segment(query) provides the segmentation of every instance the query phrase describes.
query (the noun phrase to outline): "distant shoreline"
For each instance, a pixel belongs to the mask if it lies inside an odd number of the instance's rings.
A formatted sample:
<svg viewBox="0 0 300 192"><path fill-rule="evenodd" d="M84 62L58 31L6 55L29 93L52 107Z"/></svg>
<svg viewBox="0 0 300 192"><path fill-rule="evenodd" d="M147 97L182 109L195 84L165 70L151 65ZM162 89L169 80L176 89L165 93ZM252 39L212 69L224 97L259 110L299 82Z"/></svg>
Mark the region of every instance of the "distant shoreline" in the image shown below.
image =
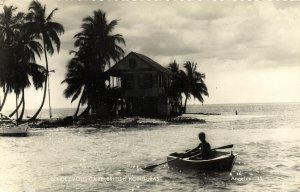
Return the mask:
<svg viewBox="0 0 300 192"><path fill-rule="evenodd" d="M288 101L289 102L267 102L243 103L209 103L201 105L203 104L199 103L201 104L187 104L187 108L189 106L206 106L223 105L265 105L282 104L300 104L300 101L296 101L292 102ZM52 107L52 110L62 110L64 109L69 110L74 109L75 112L76 108L77 107ZM5 113L13 112L12 111L16 108L10 109L5 109L5 107L2 111ZM36 111L36 108L27 108L29 109L25 109L25 111ZM48 111L50 109L46 108L41 109L44 111ZM81 112L82 111L86 108L80 108Z"/></svg>

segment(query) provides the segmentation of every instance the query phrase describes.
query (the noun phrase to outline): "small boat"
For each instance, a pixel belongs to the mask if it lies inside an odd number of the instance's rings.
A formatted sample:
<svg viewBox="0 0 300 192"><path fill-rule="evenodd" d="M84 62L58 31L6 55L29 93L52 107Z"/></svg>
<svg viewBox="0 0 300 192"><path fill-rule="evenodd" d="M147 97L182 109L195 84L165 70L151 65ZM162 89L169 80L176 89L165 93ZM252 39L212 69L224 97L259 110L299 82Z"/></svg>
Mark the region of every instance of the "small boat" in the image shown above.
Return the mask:
<svg viewBox="0 0 300 192"><path fill-rule="evenodd" d="M27 123L25 124L19 124L15 121L13 120L9 117L1 113L0 114L0 136L27 136L29 127Z"/></svg>
<svg viewBox="0 0 300 192"><path fill-rule="evenodd" d="M28 125L26 124L10 126L1 124L0 131L0 136L27 136L28 132Z"/></svg>
<svg viewBox="0 0 300 192"><path fill-rule="evenodd" d="M179 157L175 155L178 153L173 153L167 156L168 163L169 167L181 170L190 169L188 170L203 171L213 171L218 172L227 171L231 171L235 161L236 157L236 155L231 152L232 153L229 152L213 151L212 158L210 159L206 159L206 160L191 158L193 159L187 158L177 158Z"/></svg>

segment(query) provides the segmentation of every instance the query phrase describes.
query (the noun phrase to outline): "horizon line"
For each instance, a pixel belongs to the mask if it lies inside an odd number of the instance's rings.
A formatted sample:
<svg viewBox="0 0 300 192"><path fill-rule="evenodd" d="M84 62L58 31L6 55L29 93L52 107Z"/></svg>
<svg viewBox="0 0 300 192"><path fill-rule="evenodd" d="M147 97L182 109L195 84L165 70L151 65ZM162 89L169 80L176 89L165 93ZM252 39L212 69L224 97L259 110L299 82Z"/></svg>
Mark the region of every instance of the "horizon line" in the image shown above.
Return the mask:
<svg viewBox="0 0 300 192"><path fill-rule="evenodd" d="M196 104L187 104L187 106L200 105L226 105L243 104L247 105L250 104L294 104L292 103L296 104L300 104L300 101L282 101L280 102L256 102L250 103L252 102L246 103L241 102L239 103L216 103L200 104L202 103ZM75 107L52 107L52 109L73 109L77 107ZM36 110L36 108L27 108L29 109L24 109L27 110ZM15 108L11 109L5 109L2 111L9 110L14 110ZM41 110L49 110L49 108L46 108L46 107ZM86 107L80 107L80 109L84 109Z"/></svg>

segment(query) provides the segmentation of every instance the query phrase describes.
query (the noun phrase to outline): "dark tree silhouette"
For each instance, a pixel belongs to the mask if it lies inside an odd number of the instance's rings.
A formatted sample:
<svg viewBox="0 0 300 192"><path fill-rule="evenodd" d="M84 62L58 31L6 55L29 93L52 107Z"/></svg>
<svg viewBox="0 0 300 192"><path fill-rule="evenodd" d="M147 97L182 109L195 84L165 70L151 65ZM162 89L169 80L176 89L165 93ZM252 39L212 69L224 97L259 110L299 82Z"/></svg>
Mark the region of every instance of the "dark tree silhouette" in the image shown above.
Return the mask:
<svg viewBox="0 0 300 192"><path fill-rule="evenodd" d="M208 96L207 86L206 85L204 81L205 77L205 74L197 71L197 64L189 61L183 64L184 70L180 69L178 64L177 64L175 60L174 62L169 64L168 69L171 71L172 75L172 82L168 92L169 94L169 98L171 99L171 103L173 107L173 110L179 112L183 109L184 114L186 111L187 100L191 98L191 96L192 96L202 102L203 104L204 100L202 96L203 95ZM182 100L183 99L182 94L186 97L183 105Z"/></svg>
<svg viewBox="0 0 300 192"><path fill-rule="evenodd" d="M14 13L17 9L17 7L12 6L6 7L8 6L3 6L3 13L0 14L0 38L1 60L2 61L0 65L0 86L2 87L4 94L4 96L0 106L0 111L1 111L5 104L8 93L12 91L12 89L8 83L8 79L11 73L10 68L10 63L13 62L11 53L8 48L13 44L14 40L14 36L15 32L19 30L24 13L20 12L19 12L15 15Z"/></svg>
<svg viewBox="0 0 300 192"><path fill-rule="evenodd" d="M194 62L187 61L184 65L185 72L187 80L186 87L185 86L186 91L185 95L184 112L185 114L186 110L187 99L189 99L191 95L202 103L204 102L202 95L209 96L208 92L207 87L204 81L205 77L206 77L204 73L201 73L197 71L197 63L192 63Z"/></svg>
<svg viewBox="0 0 300 192"><path fill-rule="evenodd" d="M106 18L106 14L100 10L92 12L94 14L83 19L82 30L80 33L76 34L74 38L76 39L74 45L79 50L75 52L75 57L71 60L67 66L68 70L66 78L63 82L69 84L64 93L67 98L72 97L72 101L76 100L81 95L75 115L77 115L80 104L87 104L88 108L86 109L92 108L93 113L97 113L97 107L105 102L106 88L105 81L109 78L105 73L105 68L110 66L111 60L115 62L119 61L124 55L124 50L119 46L126 43L121 34L112 34L115 27L118 23L116 19L108 23Z"/></svg>
<svg viewBox="0 0 300 192"><path fill-rule="evenodd" d="M1 15L0 25L3 26L6 22L12 25L5 25L5 30L1 30L0 34L1 38L0 40L4 42L3 46L0 47L1 72L0 77L1 75L0 83L1 81L1 86L5 86L6 90L10 92L14 91L16 95L16 110L11 115L11 117L14 113L18 113L18 109L22 106L22 110L20 115L18 121L21 121L23 117L25 108L25 99L24 88L31 86L30 77L36 89L41 88L45 80L45 76L46 72L45 68L35 63L35 56L41 57L39 56L42 51L42 47L40 43L35 40L33 35L29 33L24 27L24 13L18 13L14 17L13 12L18 8L12 8L8 9L4 7L4 14L8 14L10 16L5 16ZM20 94L23 94L19 104L17 104L17 100ZM4 23L2 18L6 18ZM7 35L8 31L11 34Z"/></svg>

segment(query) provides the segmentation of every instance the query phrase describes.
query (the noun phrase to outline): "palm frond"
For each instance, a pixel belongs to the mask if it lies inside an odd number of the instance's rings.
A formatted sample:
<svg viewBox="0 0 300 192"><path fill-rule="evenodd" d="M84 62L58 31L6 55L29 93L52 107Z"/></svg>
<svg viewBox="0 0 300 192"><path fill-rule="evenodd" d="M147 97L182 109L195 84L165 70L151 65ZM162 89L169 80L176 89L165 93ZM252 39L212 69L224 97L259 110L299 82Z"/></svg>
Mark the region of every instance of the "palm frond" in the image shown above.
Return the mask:
<svg viewBox="0 0 300 192"><path fill-rule="evenodd" d="M78 88L76 92L74 94L72 98L71 103L77 99L81 93L81 88L82 87Z"/></svg>
<svg viewBox="0 0 300 192"><path fill-rule="evenodd" d="M48 34L48 33L44 34L43 35L43 39L45 46L45 48L50 55L53 55L54 51L54 49L52 43L52 42L49 35Z"/></svg>
<svg viewBox="0 0 300 192"><path fill-rule="evenodd" d="M29 75L32 77L32 80L35 88L38 89L43 87L43 83L45 82L46 78L46 69L42 66L35 63L28 63L29 72L28 70Z"/></svg>
<svg viewBox="0 0 300 192"><path fill-rule="evenodd" d="M60 35L64 33L64 27L60 24L56 22L50 22L50 21L46 23L46 27L49 31L50 29L52 30L56 33Z"/></svg>
<svg viewBox="0 0 300 192"><path fill-rule="evenodd" d="M56 9L53 9L49 15L48 15L46 19L47 21L51 21L54 13L56 11L58 11L58 8L54 8Z"/></svg>
<svg viewBox="0 0 300 192"><path fill-rule="evenodd" d="M60 40L57 33L52 29L50 29L52 28L48 29L48 33L50 38L52 42L53 45L53 42L56 48L57 48L57 52L61 51L60 50Z"/></svg>

